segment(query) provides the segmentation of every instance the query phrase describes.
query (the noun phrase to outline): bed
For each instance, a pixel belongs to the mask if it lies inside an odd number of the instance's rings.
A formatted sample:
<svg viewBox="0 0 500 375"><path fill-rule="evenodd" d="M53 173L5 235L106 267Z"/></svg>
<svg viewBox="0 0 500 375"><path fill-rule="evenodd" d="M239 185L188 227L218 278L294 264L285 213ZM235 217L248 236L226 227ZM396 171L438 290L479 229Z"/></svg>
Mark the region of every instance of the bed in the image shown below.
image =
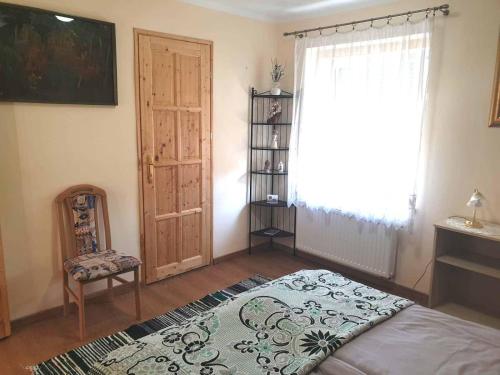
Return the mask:
<svg viewBox="0 0 500 375"><path fill-rule="evenodd" d="M373 375L428 374L451 374L456 375L467 374L496 375L500 374L500 331L464 320L417 305L412 305L386 321L368 331L341 347L316 368L310 375L360 375L369 374Z"/></svg>
<svg viewBox="0 0 500 375"><path fill-rule="evenodd" d="M373 289L326 270L303 270L270 282L241 294L203 314L192 318L185 323L156 332L110 353L91 370L90 374L102 375L115 374L193 374L208 375L281 374L300 375L305 374L322 375L345 374L500 374L500 331L474 324L416 305L406 299Z"/></svg>

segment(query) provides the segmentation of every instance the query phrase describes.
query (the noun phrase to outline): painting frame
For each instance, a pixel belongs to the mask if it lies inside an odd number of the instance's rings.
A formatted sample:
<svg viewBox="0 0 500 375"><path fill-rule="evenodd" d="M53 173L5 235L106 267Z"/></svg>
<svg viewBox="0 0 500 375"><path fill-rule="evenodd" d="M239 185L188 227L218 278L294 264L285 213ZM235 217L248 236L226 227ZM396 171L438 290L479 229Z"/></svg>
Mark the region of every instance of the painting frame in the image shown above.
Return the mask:
<svg viewBox="0 0 500 375"><path fill-rule="evenodd" d="M118 106L117 64L116 41L116 28L114 23L106 21L88 18L51 10L15 4L10 3L0 2L0 7L3 6L20 9L25 11L57 16L67 17L75 20L108 27L110 42L109 48L112 61L110 65L110 73L112 82L109 86L110 92L109 100L88 100L78 99L70 100L66 99L62 100L47 98L35 98L24 95L5 97L0 97L0 103L7 103L11 102L28 103L57 104L91 105L100 106Z"/></svg>
<svg viewBox="0 0 500 375"><path fill-rule="evenodd" d="M496 60L495 73L493 82L492 99L491 105L490 116L489 127L496 128L500 128L500 32L498 38Z"/></svg>

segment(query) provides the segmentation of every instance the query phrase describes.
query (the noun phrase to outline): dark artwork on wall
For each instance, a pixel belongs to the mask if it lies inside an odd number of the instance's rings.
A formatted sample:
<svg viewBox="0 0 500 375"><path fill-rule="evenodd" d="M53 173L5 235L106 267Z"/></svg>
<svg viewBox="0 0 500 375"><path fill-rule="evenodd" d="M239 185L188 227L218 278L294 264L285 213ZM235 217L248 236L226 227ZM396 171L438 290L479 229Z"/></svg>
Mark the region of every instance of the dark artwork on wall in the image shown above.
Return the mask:
<svg viewBox="0 0 500 375"><path fill-rule="evenodd" d="M114 24L37 9L0 3L0 101L38 102L113 105L117 105L115 28Z"/></svg>

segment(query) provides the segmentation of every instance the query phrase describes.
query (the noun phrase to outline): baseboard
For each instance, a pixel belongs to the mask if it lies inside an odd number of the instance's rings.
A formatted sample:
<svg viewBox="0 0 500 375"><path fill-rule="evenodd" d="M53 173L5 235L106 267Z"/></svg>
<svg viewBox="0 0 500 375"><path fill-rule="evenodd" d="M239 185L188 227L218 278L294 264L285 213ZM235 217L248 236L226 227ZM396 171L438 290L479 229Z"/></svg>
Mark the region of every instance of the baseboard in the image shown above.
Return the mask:
<svg viewBox="0 0 500 375"><path fill-rule="evenodd" d="M237 251L227 254L214 258L213 259L213 264L217 264L221 262L226 261L233 258L246 254L248 254L248 248L244 249L238 250Z"/></svg>
<svg viewBox="0 0 500 375"><path fill-rule="evenodd" d="M11 322L12 330L31 324L44 320L56 317L59 317L63 315L63 304L57 306L34 313L20 318L15 319ZM113 294L116 295L122 294L134 289L132 283L127 284L119 284L113 287ZM108 291L107 289L103 289L89 294L84 296L86 301L102 297L107 295ZM70 302L70 312L72 313L77 311L77 306L75 302Z"/></svg>
<svg viewBox="0 0 500 375"><path fill-rule="evenodd" d="M423 306L428 306L429 295L396 283L394 281L381 277L374 276L353 268L349 267L304 251L297 249L295 255L309 261L317 264L332 271L340 273L354 280L375 288L380 289L386 292L400 296L414 301ZM289 248L284 250L289 252L293 250Z"/></svg>
<svg viewBox="0 0 500 375"><path fill-rule="evenodd" d="M38 322L44 320L64 315L63 314L63 304L19 318L15 319L10 323L13 330L17 328ZM226 260L246 254L248 254L248 248L234 252L213 259L213 264L216 264ZM113 288L113 294L121 294L133 289L131 284L119 284ZM89 294L85 296L86 301L105 296L107 293L107 289L103 289ZM70 302L70 312L77 312L77 306L74 302ZM261 251L265 246L260 245L252 248L252 251ZM142 281L140 285L145 285Z"/></svg>
<svg viewBox="0 0 500 375"><path fill-rule="evenodd" d="M213 264L217 264L219 263L242 255L249 254L249 250L250 249L246 248L244 249L238 250L234 252L227 254L215 258L214 257L212 262ZM252 247L252 253L257 253L269 249L269 244L265 243L263 244L257 245Z"/></svg>
<svg viewBox="0 0 500 375"><path fill-rule="evenodd" d="M340 273L356 281L384 291L393 294L412 300L423 306L428 306L429 295L396 283L392 280L381 277L374 276L362 271L346 266L296 248L295 253L296 256L314 263L323 268ZM278 243L274 243L273 248L287 253L293 256L294 252L291 247Z"/></svg>
<svg viewBox="0 0 500 375"><path fill-rule="evenodd" d="M342 265L332 261L306 252L302 250L296 249L296 256L318 265L319 267L328 269L335 272L338 272L354 280L387 292L410 299L424 306L428 306L428 295L398 284L390 280L383 278L374 276L347 266ZM13 320L11 324L13 330L20 327L47 319L63 315L63 306L62 305L51 308ZM213 259L213 264L216 264L242 255L248 254L248 247ZM113 294L119 294L124 293L132 289L132 284L121 284L113 287ZM106 289L87 294L85 300L89 300L105 296L108 290ZM272 248L293 255L293 249L283 244L274 243ZM262 244L251 248L253 254L269 250L269 244ZM70 311L76 311L76 303L70 302Z"/></svg>

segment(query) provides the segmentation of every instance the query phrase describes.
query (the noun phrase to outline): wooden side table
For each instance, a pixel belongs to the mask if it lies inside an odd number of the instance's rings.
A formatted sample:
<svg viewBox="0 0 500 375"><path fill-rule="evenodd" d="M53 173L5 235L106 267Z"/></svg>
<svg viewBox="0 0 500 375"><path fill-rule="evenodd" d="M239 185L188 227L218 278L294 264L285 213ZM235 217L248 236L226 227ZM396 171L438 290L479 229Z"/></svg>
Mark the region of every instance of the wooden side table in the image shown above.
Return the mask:
<svg viewBox="0 0 500 375"><path fill-rule="evenodd" d="M432 283L429 301L430 307L438 307L449 303L461 305L500 318L500 225L482 222L484 228L470 228L465 226L465 219L458 217L452 217L436 224L435 225L435 233L434 252L432 272Z"/></svg>

